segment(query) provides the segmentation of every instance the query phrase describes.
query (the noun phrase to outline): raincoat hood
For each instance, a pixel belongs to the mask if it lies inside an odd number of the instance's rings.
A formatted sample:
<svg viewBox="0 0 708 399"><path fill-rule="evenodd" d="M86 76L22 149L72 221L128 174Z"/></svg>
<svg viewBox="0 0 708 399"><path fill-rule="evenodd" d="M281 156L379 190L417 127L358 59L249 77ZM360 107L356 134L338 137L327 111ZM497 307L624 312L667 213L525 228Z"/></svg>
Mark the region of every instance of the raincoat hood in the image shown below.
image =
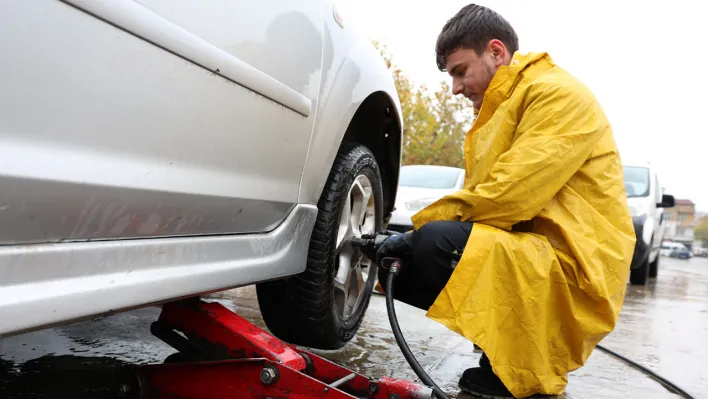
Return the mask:
<svg viewBox="0 0 708 399"><path fill-rule="evenodd" d="M565 391L568 373L584 364L597 343L614 329L624 298L635 241L635 237L624 186L622 165L608 120L596 100L587 88L554 63L547 53L516 54L509 65L499 68L489 85L476 119L465 140L465 182L463 188L436 201L412 217L416 229L429 222L439 220L472 221L474 225L462 257L445 288L426 315L481 346L489 358L495 373L517 398L539 394L557 395Z"/></svg>

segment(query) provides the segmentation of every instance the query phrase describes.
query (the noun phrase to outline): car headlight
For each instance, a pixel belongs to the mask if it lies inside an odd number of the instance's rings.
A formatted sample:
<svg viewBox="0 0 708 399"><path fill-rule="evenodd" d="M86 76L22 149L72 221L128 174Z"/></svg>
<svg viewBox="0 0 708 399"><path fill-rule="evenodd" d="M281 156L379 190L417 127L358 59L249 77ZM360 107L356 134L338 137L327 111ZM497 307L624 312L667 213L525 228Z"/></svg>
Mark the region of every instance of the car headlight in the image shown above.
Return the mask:
<svg viewBox="0 0 708 399"><path fill-rule="evenodd" d="M436 201L436 199L419 199L411 201L405 203L405 206L408 210L413 211L419 211L428 206Z"/></svg>

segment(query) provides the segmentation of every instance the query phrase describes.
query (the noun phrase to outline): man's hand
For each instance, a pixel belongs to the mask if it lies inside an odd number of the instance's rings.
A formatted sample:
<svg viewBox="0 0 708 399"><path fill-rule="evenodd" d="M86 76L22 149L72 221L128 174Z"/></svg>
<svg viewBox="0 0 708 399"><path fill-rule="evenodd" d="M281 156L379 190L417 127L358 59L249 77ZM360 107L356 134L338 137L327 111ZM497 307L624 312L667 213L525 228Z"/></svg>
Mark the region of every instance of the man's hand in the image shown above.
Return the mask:
<svg viewBox="0 0 708 399"><path fill-rule="evenodd" d="M393 235L384 241L382 245L379 248L376 254L376 264L380 267L385 267L382 263L383 259L387 257L404 258L409 258L413 251L412 244L413 231L412 231L398 235Z"/></svg>

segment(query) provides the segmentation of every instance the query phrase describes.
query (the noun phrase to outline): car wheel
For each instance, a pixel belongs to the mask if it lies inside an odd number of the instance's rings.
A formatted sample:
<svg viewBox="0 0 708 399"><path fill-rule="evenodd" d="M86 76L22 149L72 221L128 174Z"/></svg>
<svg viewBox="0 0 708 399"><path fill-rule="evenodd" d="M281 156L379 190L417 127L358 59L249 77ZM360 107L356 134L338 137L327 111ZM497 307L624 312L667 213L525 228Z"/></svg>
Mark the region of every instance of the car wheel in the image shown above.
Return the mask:
<svg viewBox="0 0 708 399"><path fill-rule="evenodd" d="M647 258L640 267L631 270L630 275L630 280L631 284L636 285L643 285L647 282L649 275L649 262Z"/></svg>
<svg viewBox="0 0 708 399"><path fill-rule="evenodd" d="M353 143L344 143L338 153L318 203L318 215L310 242L306 270L301 274L280 280L257 284L257 295L262 315L267 327L276 337L294 344L322 349L339 349L355 335L367 310L376 278L376 266L358 249L351 245L351 238L365 234L373 234L381 229L383 214L383 199L380 172L373 154L364 146Z"/></svg>
<svg viewBox="0 0 708 399"><path fill-rule="evenodd" d="M649 277L651 278L655 278L658 276L659 260L660 256L658 255L657 255L655 260L649 264Z"/></svg>

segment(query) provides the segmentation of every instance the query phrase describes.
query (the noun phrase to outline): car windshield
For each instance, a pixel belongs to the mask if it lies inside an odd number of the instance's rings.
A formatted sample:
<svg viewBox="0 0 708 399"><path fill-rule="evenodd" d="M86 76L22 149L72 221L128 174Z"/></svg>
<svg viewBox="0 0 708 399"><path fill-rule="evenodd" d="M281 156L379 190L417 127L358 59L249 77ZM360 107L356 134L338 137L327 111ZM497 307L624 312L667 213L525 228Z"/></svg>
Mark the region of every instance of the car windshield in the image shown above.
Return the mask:
<svg viewBox="0 0 708 399"><path fill-rule="evenodd" d="M624 169L624 176L625 186L628 197L645 197L649 195L649 169L644 167L634 167L626 166Z"/></svg>
<svg viewBox="0 0 708 399"><path fill-rule="evenodd" d="M455 188L461 170L450 168L417 166L403 166L401 172L399 182L401 186L421 188L438 189L450 189Z"/></svg>

